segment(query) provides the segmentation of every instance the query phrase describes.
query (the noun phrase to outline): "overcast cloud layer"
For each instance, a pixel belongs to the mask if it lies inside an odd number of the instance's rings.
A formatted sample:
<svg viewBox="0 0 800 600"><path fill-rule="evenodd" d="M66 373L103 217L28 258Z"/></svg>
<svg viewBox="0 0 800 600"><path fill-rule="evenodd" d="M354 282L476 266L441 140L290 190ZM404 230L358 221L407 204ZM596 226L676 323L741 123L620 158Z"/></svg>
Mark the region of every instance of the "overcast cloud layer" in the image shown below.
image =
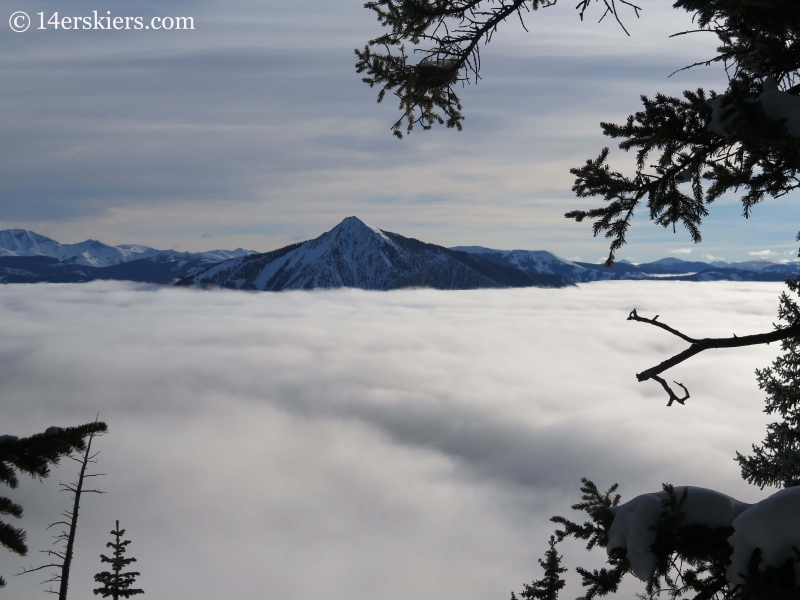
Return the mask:
<svg viewBox="0 0 800 600"><path fill-rule="evenodd" d="M5 2L0 41L0 135L5 142L0 163L0 227L26 227L70 244L90 237L114 244L133 242L186 250L241 246L263 251L316 236L353 214L388 230L445 245L481 245L500 248L544 249L593 262L608 252L605 240L592 240L588 226L565 221L563 212L596 203L573 198L569 169L595 157L610 140L602 138L599 121L620 121L640 107L639 94L725 87L723 71L715 66L667 76L682 66L714 55L714 37L699 35L668 39L669 34L692 27L687 15L662 2L644 1L641 20L627 14L630 39L610 20L595 24L599 11L582 24L569 2L530 15L527 35L512 18L482 52L482 81L463 90L466 131L418 131L399 143L389 132L399 113L392 95L381 106L354 70L354 50L382 31L361 0L243 0L163 3L127 0L102 7L88 0ZM704 229L705 242L690 258L720 257L730 261L751 259L749 252L773 251L773 258L795 257L796 199L767 201L745 224L737 202L718 201ZM194 31L62 31L32 29L15 35L6 25L10 12L23 9L32 14L74 16L109 9L113 16L193 16ZM692 247L685 231L675 235L647 223L643 215L621 256L646 262ZM615 166L629 168L633 157L616 153Z"/></svg>
<svg viewBox="0 0 800 600"><path fill-rule="evenodd" d="M30 435L52 425L73 425L92 420L98 410L111 432L97 441L104 496L86 498L79 528L70 597L91 598L92 578L115 518L126 528L148 598L327 600L504 599L540 574L536 561L545 550L552 514L569 514L583 475L605 487L618 480L624 499L659 488L663 481L712 487L749 502L767 494L742 482L732 456L764 438L763 395L755 385L753 369L768 365L779 349L774 346L701 354L669 375L689 386L693 396L686 406L667 409L659 385L636 383L634 374L682 348L683 343L662 331L624 319L633 307L693 335L723 336L768 331L774 319L781 284L642 282L608 282L561 290L407 291L376 293L353 290L277 293L208 292L114 284L0 286L0 391L3 434ZM23 504L31 549L29 561L2 552L3 576L40 560L36 552L49 546L45 527L68 503L56 484L74 478L76 467L68 461L43 483L26 479L12 497ZM38 577L10 577L8 597L35 598ZM582 552L569 553L570 566L593 564ZM578 596L573 577L566 598Z"/></svg>

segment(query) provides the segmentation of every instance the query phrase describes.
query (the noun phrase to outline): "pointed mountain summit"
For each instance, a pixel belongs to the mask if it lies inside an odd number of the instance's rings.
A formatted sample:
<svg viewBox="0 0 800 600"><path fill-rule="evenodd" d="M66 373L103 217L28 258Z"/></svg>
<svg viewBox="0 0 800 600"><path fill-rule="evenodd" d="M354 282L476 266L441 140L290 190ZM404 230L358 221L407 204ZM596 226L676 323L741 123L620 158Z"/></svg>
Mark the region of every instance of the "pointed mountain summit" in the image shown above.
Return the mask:
<svg viewBox="0 0 800 600"><path fill-rule="evenodd" d="M56 241L31 231L20 229L9 229L0 231L0 256L54 256L59 252L61 245Z"/></svg>
<svg viewBox="0 0 800 600"><path fill-rule="evenodd" d="M182 281L182 285L273 291L299 289L350 287L374 290L386 290L410 287L429 287L439 289L465 289L532 286L561 287L571 282L560 276L530 274L513 267L504 266L482 257L422 242L379 229L355 217L348 217L331 230L314 239L267 253L232 259L215 265Z"/></svg>

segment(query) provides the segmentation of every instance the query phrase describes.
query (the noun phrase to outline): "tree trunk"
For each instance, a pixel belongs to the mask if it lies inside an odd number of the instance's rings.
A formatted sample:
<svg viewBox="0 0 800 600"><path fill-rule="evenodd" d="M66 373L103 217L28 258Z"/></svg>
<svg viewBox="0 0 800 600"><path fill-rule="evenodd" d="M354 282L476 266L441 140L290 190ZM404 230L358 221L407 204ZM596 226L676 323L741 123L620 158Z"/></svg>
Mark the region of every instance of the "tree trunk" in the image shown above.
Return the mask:
<svg viewBox="0 0 800 600"><path fill-rule="evenodd" d="M91 446L93 439L93 434L89 439L82 463L81 468L74 495L74 501L68 536L66 549L61 574L59 596L59 600L66 600L69 580L69 574L70 570L77 524L79 513L81 494L86 470L89 459Z"/></svg>

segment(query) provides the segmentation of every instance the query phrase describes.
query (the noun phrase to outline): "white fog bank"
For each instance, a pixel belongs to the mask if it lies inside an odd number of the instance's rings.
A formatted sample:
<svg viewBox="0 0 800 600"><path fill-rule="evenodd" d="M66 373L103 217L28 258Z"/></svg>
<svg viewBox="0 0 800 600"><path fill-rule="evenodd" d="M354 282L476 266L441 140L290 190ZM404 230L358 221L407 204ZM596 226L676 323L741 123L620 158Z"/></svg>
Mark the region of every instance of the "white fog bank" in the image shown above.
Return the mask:
<svg viewBox="0 0 800 600"><path fill-rule="evenodd" d="M668 482L711 488L751 503L771 493L743 484L732 456L764 438L763 393L757 389L753 369L769 365L779 345L703 353L667 374L688 386L692 396L685 406L665 407L667 397L656 383L638 384L634 375L684 348L685 343L654 327L624 320L632 307L696 337L754 334L772 329L782 283L606 282L568 289L366 292L355 290L275 293L209 292L110 283L0 286L0 434L30 435L53 425L74 425L92 420L98 411L111 431L96 442L104 496L84 499L69 597L89 598L115 518L121 521L147 598L328 600L504 599L541 574L536 560L545 550L553 513L571 517L582 475L605 487L619 481L624 501ZM68 495L57 493L58 481L70 481L77 471L68 460L43 483L25 478L20 489L6 494L24 505L31 554L23 560L3 550L0 571L9 581L5 595L28 599L39 595L39 576L11 577L20 567L42 562L36 552L50 545L45 527L67 506ZM579 595L572 584L563 598Z"/></svg>

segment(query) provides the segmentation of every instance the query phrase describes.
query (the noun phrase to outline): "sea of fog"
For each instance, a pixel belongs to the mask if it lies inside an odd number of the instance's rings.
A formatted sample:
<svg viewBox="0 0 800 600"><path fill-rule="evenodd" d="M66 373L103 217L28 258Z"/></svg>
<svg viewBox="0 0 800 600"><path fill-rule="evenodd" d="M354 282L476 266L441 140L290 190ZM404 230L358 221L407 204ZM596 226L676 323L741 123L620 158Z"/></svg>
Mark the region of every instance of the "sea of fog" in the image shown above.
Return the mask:
<svg viewBox="0 0 800 600"><path fill-rule="evenodd" d="M614 281L566 289L366 292L357 290L269 293L185 290L116 283L0 286L0 434L30 435L53 425L74 425L93 420L98 412L111 431L95 442L102 477L94 480L107 494L83 499L69 598L89 598L115 518L127 530L145 598L325 600L504 599L541 574L537 560L545 551L553 514L571 515L583 475L606 487L617 481L624 499L660 488L662 482L711 487L749 502L769 494L742 482L732 456L764 438L763 394L756 386L753 369L769 365L779 346L705 352L667 374L688 386L692 396L685 406L666 407L665 392L655 383L638 384L634 375L686 347L686 343L655 327L624 320L632 307L697 337L740 335L771 330L782 283L703 283ZM57 485L75 478L78 466L65 460L45 482L25 478L18 490L5 493L26 507L21 524L29 533L30 556L22 559L0 548L0 572L8 579L7 598L38 598L42 573L13 578L20 567L44 563L52 532L44 529L70 501ZM568 566L599 564L574 544L566 546ZM564 599L579 596L573 573Z"/></svg>

